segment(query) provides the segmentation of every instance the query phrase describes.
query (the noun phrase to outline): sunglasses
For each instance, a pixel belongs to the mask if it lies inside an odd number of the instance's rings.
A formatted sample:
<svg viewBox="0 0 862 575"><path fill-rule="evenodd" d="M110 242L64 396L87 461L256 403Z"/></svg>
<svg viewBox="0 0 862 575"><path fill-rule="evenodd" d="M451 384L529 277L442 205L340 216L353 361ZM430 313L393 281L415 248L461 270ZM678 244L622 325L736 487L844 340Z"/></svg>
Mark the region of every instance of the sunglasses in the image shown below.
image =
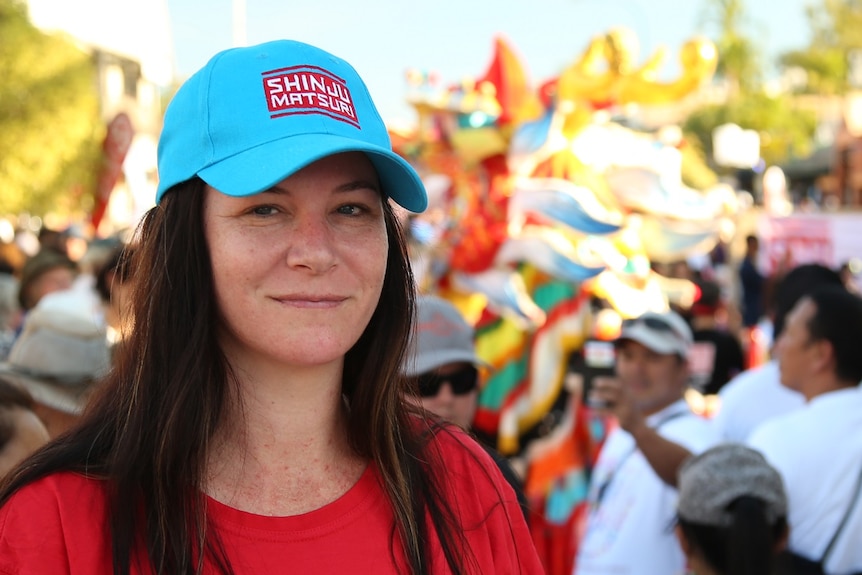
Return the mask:
<svg viewBox="0 0 862 575"><path fill-rule="evenodd" d="M478 384L478 371L476 367L469 365L457 371L446 375L442 375L435 372L427 372L417 376L418 390L421 397L428 398L436 396L438 394L444 382L448 382L453 394L458 396L468 394L477 388Z"/></svg>

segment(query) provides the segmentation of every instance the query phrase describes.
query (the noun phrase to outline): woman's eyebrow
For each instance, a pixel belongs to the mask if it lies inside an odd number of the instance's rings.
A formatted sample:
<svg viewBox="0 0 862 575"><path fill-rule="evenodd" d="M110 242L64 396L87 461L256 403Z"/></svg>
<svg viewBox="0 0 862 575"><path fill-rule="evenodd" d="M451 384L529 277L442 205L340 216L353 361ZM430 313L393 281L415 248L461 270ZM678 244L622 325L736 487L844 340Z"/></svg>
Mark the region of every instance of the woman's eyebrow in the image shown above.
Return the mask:
<svg viewBox="0 0 862 575"><path fill-rule="evenodd" d="M336 192L346 192L365 189L369 189L380 193L381 191L379 184L371 180L362 179L358 179L353 181L347 182L338 186L333 190ZM279 184L274 186L261 192L262 193L270 193L282 195L290 195L292 190Z"/></svg>
<svg viewBox="0 0 862 575"><path fill-rule="evenodd" d="M349 182L337 187L335 191L340 192L344 192L365 189L369 189L379 193L381 191L379 186L380 185L373 181L360 179Z"/></svg>

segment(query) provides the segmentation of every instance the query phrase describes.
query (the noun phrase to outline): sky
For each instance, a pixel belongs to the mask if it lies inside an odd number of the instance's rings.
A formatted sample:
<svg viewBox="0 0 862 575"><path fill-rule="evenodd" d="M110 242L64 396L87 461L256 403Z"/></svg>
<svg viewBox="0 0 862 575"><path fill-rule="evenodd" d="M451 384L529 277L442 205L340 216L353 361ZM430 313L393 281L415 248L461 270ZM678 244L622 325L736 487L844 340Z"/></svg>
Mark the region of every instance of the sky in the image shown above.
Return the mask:
<svg viewBox="0 0 862 575"><path fill-rule="evenodd" d="M704 17L704 0L443 0L420 2L407 0L242 0L245 4L245 35L248 45L280 38L290 38L314 44L347 60L359 71L386 122L411 122L416 116L406 101L406 72L410 69L433 73L446 85L483 74L490 62L495 36L503 35L519 54L534 85L553 77L580 55L591 38L617 26L627 26L637 34L640 44L639 61L643 62L661 44L670 50L663 74L668 80L678 71L677 50L688 39L698 34L715 37L715 27ZM176 74L181 80L203 66L212 55L233 45L233 0L167 0ZM779 53L806 45L809 35L803 7L812 0L748 0L746 7L746 29L756 38L768 61L773 61Z"/></svg>

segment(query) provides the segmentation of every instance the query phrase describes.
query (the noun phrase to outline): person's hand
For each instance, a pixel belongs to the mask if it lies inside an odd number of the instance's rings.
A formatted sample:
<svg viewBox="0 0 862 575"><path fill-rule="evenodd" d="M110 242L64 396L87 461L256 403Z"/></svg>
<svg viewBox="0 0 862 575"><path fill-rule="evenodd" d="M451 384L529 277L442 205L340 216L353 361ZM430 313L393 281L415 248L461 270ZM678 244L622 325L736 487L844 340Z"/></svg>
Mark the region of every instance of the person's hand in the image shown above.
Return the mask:
<svg viewBox="0 0 862 575"><path fill-rule="evenodd" d="M635 403L630 391L618 378L606 376L595 377L588 399L589 405L595 409L615 417L623 429L630 433L634 433L637 429L645 424L645 419Z"/></svg>

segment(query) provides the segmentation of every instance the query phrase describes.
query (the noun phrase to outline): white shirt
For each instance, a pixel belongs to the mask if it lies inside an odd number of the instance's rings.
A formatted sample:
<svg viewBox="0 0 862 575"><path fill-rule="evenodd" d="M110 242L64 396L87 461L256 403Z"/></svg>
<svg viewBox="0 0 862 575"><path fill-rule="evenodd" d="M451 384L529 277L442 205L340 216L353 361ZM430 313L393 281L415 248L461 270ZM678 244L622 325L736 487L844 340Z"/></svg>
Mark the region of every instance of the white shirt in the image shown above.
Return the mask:
<svg viewBox="0 0 862 575"><path fill-rule="evenodd" d="M764 364L741 373L735 377L719 390L720 403L718 412L713 419L717 434L722 441L733 442L744 442L757 427L766 421L798 409L805 405L804 397L798 392L788 389L780 383L780 374L777 360L773 360Z"/></svg>
<svg viewBox="0 0 862 575"><path fill-rule="evenodd" d="M750 446L762 452L767 459L783 476L788 497L789 550L814 560L820 560L852 499L862 468L862 389L854 388L818 395L801 409L766 423L754 432L748 442ZM825 565L827 573L845 573L862 571L862 495Z"/></svg>
<svg viewBox="0 0 862 575"><path fill-rule="evenodd" d="M624 430L617 428L611 432L601 450L591 481L589 496L591 508L584 537L580 545L574 573L578 575L676 575L684 572L685 560L672 530L674 518L677 493L657 476L641 452L636 449L634 438ZM647 423L664 437L681 444L694 453L699 453L713 444L713 430L708 421L692 413L686 403L681 400L648 418Z"/></svg>

